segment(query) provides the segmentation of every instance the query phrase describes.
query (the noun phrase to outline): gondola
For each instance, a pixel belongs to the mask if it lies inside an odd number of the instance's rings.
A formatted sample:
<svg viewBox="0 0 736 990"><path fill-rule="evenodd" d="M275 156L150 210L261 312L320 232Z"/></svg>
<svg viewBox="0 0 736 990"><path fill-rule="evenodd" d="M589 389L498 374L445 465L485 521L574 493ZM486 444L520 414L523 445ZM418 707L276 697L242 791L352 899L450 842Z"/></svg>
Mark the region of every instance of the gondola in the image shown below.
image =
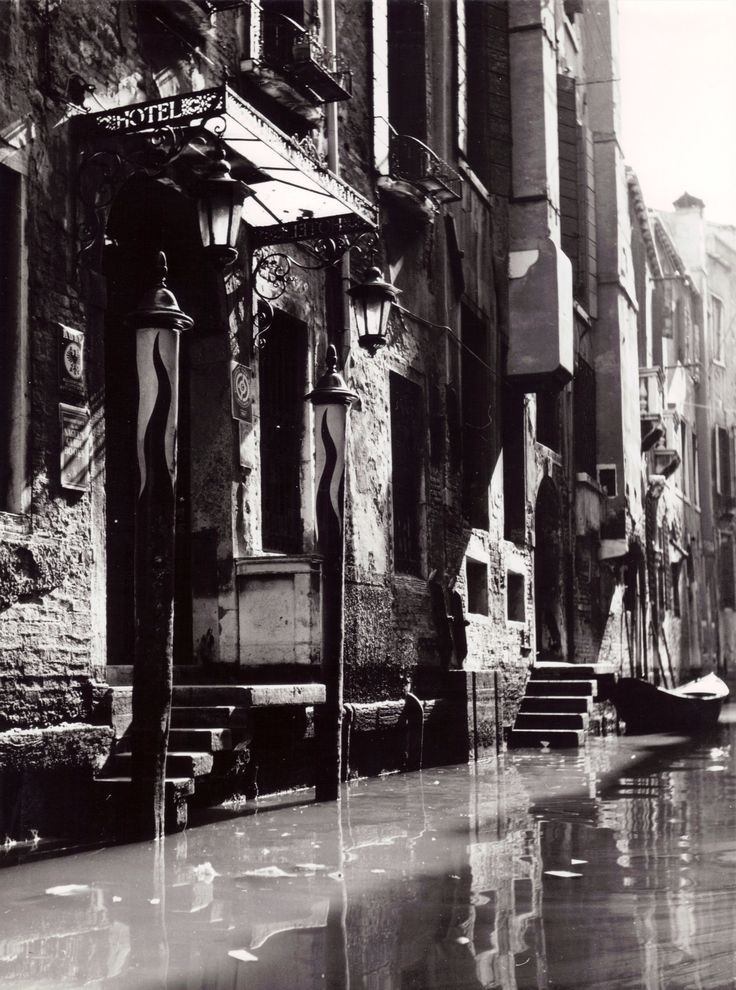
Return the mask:
<svg viewBox="0 0 736 990"><path fill-rule="evenodd" d="M638 734L665 731L687 733L703 732L715 726L723 703L729 693L728 685L712 673L672 689L667 689L636 678L620 678L614 690L613 700L619 718L626 723L627 733Z"/></svg>

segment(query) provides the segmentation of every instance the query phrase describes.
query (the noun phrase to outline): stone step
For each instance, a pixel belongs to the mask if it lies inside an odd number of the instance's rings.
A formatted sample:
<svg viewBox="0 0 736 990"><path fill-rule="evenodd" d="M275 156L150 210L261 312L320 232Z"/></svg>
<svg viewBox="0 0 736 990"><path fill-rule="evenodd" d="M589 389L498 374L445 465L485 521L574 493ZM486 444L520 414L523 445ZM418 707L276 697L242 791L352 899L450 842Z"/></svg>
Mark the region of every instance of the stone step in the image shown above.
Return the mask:
<svg viewBox="0 0 736 990"><path fill-rule="evenodd" d="M232 740L229 728L211 728L191 727L181 728L170 729L169 742L169 748L178 751L200 751L211 753L223 751L232 749Z"/></svg>
<svg viewBox="0 0 736 990"><path fill-rule="evenodd" d="M517 716L514 729L563 729L586 730L588 723L588 718L587 714L565 712L561 711L556 712L534 713L525 712L523 702L522 709Z"/></svg>
<svg viewBox="0 0 736 990"><path fill-rule="evenodd" d="M248 727L248 708L220 705L201 707L188 706L182 707L173 707L171 714L171 726L178 729L199 728L218 728L222 727L243 729Z"/></svg>
<svg viewBox="0 0 736 990"><path fill-rule="evenodd" d="M535 679L528 682L526 688L527 697L536 696L585 696L594 697L596 693L596 682L592 680L564 680L560 679L548 680Z"/></svg>
<svg viewBox="0 0 736 990"><path fill-rule="evenodd" d="M176 777L172 776L165 779L165 815L167 832L177 832L185 829L188 822L188 797L194 794L196 781L190 776ZM119 824L123 822L130 809L130 792L132 781L130 776L105 776L96 778L94 784L103 801L112 803L111 812L116 816Z"/></svg>
<svg viewBox="0 0 736 990"><path fill-rule="evenodd" d="M206 727L187 726L183 727L170 728L168 751L181 752L196 752L213 753L232 749L232 741L230 729L222 727ZM130 753L132 744L132 737L129 733L117 743L116 754Z"/></svg>
<svg viewBox="0 0 736 990"><path fill-rule="evenodd" d="M195 790L195 780L190 777L167 777L165 781L166 794L168 799L170 793L183 797L191 796ZM95 778L94 783L96 787L115 793L123 793L126 787L130 787L132 782L131 777L122 775L120 776L103 776Z"/></svg>
<svg viewBox="0 0 736 990"><path fill-rule="evenodd" d="M166 768L167 775L174 777L199 777L208 775L212 770L214 762L213 754L206 752L175 752L169 751L167 755ZM129 777L131 773L131 763L132 759L130 753L120 753L113 756L109 763L103 770L104 777Z"/></svg>
<svg viewBox="0 0 736 990"><path fill-rule="evenodd" d="M315 676L315 665L302 663L258 664L241 665L224 663L203 665L193 664L175 664L173 668L173 682L178 685L221 684L272 684L276 678L283 683L311 683ZM105 681L110 687L131 686L133 682L133 665L107 665L105 672Z"/></svg>
<svg viewBox="0 0 736 990"><path fill-rule="evenodd" d="M298 705L303 706L321 704L325 699L325 684L310 682L309 683L260 685L175 685L173 689L173 704L177 707L210 706L228 706L244 708Z"/></svg>
<svg viewBox="0 0 736 990"><path fill-rule="evenodd" d="M582 713L587 714L592 711L593 699L589 696L566 696L562 695L550 696L532 696L526 695L522 701L520 711L527 713L558 712L562 711L568 713Z"/></svg>
<svg viewBox="0 0 736 990"><path fill-rule="evenodd" d="M531 669L531 679L546 679L587 680L612 675L617 671L613 664L572 664L563 662L539 661Z"/></svg>
<svg viewBox="0 0 736 990"><path fill-rule="evenodd" d="M551 749L562 748L573 748L580 747L584 742L585 734L583 730L565 729L520 729L514 728L509 733L508 742L509 748L533 748L538 749L546 742Z"/></svg>

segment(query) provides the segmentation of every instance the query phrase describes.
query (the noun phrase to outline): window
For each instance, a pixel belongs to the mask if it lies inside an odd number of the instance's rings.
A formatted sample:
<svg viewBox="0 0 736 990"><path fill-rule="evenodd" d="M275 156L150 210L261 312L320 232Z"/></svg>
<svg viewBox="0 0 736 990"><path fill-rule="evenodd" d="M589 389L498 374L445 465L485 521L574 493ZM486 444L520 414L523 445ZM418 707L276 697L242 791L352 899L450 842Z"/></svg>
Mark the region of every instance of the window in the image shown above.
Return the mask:
<svg viewBox="0 0 736 990"><path fill-rule="evenodd" d="M523 574L507 571L506 579L507 589L507 618L510 621L521 622L526 622L525 603L525 579Z"/></svg>
<svg viewBox="0 0 736 990"><path fill-rule="evenodd" d="M728 429L716 425L713 436L714 448L713 466L716 492L724 496L730 496L732 492L731 446Z"/></svg>
<svg viewBox="0 0 736 990"><path fill-rule="evenodd" d="M557 75L557 115L559 158L561 243L564 252L571 261L577 285L580 227L578 186L579 174L579 152L575 78Z"/></svg>
<svg viewBox="0 0 736 990"><path fill-rule="evenodd" d="M690 498L691 494L691 475L690 454L687 425L684 421L680 421L680 439L681 465L680 480L682 493L686 498Z"/></svg>
<svg viewBox="0 0 736 990"><path fill-rule="evenodd" d="M539 443L558 453L561 451L561 392L541 390L536 394L536 438Z"/></svg>
<svg viewBox="0 0 736 990"><path fill-rule="evenodd" d="M463 511L471 526L477 528L487 528L489 520L488 493L492 469L491 456L491 415L492 399L490 357L490 337L487 323L465 304L461 311L461 330L463 347L461 362L462 385L463 449Z"/></svg>
<svg viewBox="0 0 736 990"><path fill-rule="evenodd" d="M388 60L388 114L390 124L397 134L410 135L426 143L428 134L426 75L426 8L423 0L387 0Z"/></svg>
<svg viewBox="0 0 736 990"><path fill-rule="evenodd" d="M691 310L687 299L678 299L676 303L675 317L678 341L678 358L684 364L690 364L694 361L693 328Z"/></svg>
<svg viewBox="0 0 736 990"><path fill-rule="evenodd" d="M259 382L262 549L291 555L303 551L301 493L302 447L304 432L304 394L306 390L307 331L306 324L276 309L266 345L259 353Z"/></svg>
<svg viewBox="0 0 736 990"><path fill-rule="evenodd" d="M615 497L617 494L617 470L615 465L598 465L598 482L607 497Z"/></svg>
<svg viewBox="0 0 736 990"><path fill-rule="evenodd" d="M595 315L597 256L595 217L593 145L591 132L585 125L578 122L575 79L571 76L557 75L557 121L558 129L561 247L572 263L574 296L591 315Z"/></svg>
<svg viewBox="0 0 736 990"><path fill-rule="evenodd" d="M510 185L510 99L507 4L499 2L479 2L475 0L457 0L456 32L457 58L457 131L458 147L471 169L489 191L508 196Z"/></svg>
<svg viewBox="0 0 736 990"><path fill-rule="evenodd" d="M502 428L503 460L504 514L504 535L506 539L523 542L525 535L526 507L525 438L525 417L524 394L505 382L503 389Z"/></svg>
<svg viewBox="0 0 736 990"><path fill-rule="evenodd" d="M0 511L22 513L29 509L29 491L27 471L28 367L28 342L25 330L25 299L22 291L24 256L23 228L24 192L22 175L6 166L0 165Z"/></svg>
<svg viewBox="0 0 736 990"><path fill-rule="evenodd" d="M466 564L467 599L469 613L484 615L489 615L488 594L488 568L486 563L467 559Z"/></svg>
<svg viewBox="0 0 736 990"><path fill-rule="evenodd" d="M586 473L591 477L595 477L596 467L596 383L594 370L585 360L579 357L573 382L573 417L574 467L576 472Z"/></svg>
<svg viewBox="0 0 736 990"><path fill-rule="evenodd" d="M722 362L724 358L724 306L722 300L716 296L711 294L709 298L710 319L712 350L712 356L714 360Z"/></svg>
<svg viewBox="0 0 736 990"><path fill-rule="evenodd" d="M736 573L734 567L734 558L733 537L727 533L720 533L718 564L720 601L721 607L732 609L736 607Z"/></svg>
<svg viewBox="0 0 736 990"><path fill-rule="evenodd" d="M679 618L681 616L680 593L680 589L679 585L681 568L681 562L670 563L671 571L672 603L674 616Z"/></svg>
<svg viewBox="0 0 736 990"><path fill-rule="evenodd" d="M424 454L424 423L422 390L420 386L392 372L390 378L393 530L394 548L394 568L396 572L422 576L422 555L421 551Z"/></svg>
<svg viewBox="0 0 736 990"><path fill-rule="evenodd" d="M691 499L695 505L699 505L700 501L699 474L698 473L698 442L696 434L693 432L691 436Z"/></svg>

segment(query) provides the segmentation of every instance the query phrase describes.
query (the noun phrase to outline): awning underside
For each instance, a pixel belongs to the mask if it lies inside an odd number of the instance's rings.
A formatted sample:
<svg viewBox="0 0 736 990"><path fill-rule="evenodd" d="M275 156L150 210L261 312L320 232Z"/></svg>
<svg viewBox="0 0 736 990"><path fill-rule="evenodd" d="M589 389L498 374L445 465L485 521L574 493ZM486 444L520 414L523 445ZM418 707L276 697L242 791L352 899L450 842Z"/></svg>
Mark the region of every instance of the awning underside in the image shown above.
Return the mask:
<svg viewBox="0 0 736 990"><path fill-rule="evenodd" d="M246 182L254 193L246 199L242 214L243 220L257 231L256 245L331 236L351 230L375 228L377 219L376 209L371 203L257 112L227 86L210 89L89 115L84 118L85 130L107 135L151 131L164 127L208 131L223 141L229 150L233 176Z"/></svg>

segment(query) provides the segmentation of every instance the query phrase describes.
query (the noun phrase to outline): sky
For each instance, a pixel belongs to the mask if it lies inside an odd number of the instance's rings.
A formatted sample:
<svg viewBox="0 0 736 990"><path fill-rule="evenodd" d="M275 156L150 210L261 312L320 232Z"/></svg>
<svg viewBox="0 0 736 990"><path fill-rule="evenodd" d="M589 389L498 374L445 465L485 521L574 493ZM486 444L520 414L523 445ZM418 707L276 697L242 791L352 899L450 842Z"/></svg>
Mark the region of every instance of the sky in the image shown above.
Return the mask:
<svg viewBox="0 0 736 990"><path fill-rule="evenodd" d="M686 191L705 201L707 219L736 226L736 0L619 0L620 61L623 123L622 141L625 158L638 176L648 207L670 211L673 201Z"/></svg>

